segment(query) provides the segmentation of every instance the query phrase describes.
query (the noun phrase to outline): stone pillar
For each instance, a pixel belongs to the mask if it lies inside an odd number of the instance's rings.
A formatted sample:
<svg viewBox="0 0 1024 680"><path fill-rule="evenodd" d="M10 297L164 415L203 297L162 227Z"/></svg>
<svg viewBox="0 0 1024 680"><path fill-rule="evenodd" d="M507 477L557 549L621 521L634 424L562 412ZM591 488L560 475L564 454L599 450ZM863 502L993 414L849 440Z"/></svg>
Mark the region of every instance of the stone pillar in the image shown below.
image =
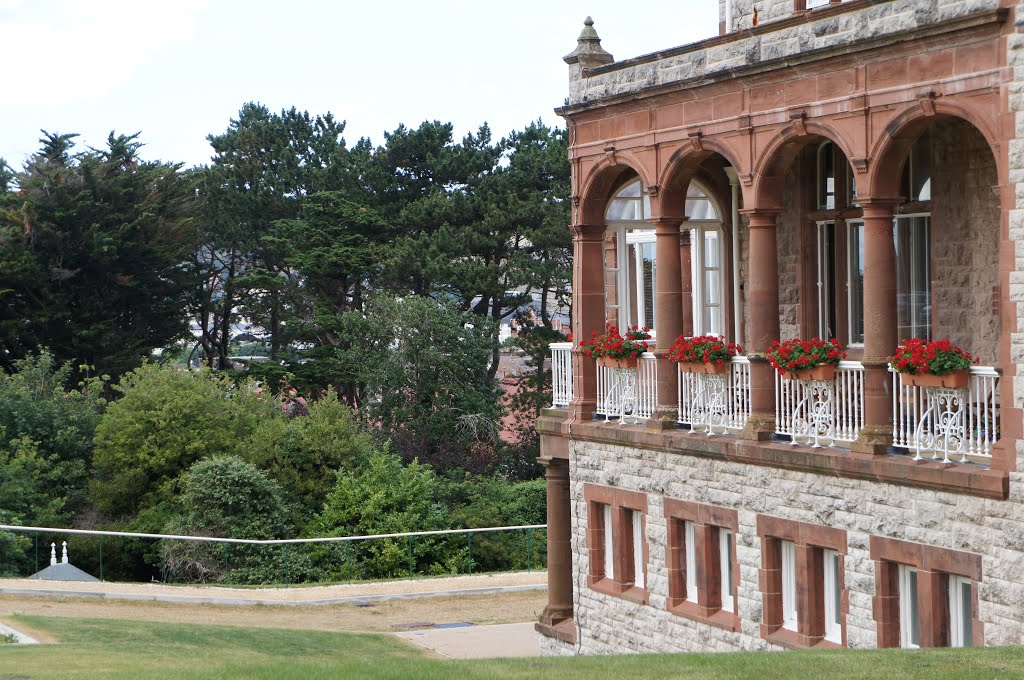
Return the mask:
<svg viewBox="0 0 1024 680"><path fill-rule="evenodd" d="M686 218L671 218L663 217L653 219L656 236L656 260L658 270L655 295L656 337L655 353L658 361L657 412L650 421L655 427L664 428L674 427L677 419L678 405L678 372L675 363L663 357L679 335L683 333L682 268L680 253L680 227Z"/></svg>
<svg viewBox="0 0 1024 680"><path fill-rule="evenodd" d="M893 235L893 200L861 199L864 225L864 349L862 362L864 366L865 422L857 441L852 443L851 450L860 453L884 456L892 443L892 378L888 371L887 361L897 348L896 259Z"/></svg>
<svg viewBox="0 0 1024 680"><path fill-rule="evenodd" d="M693 336L694 331L692 277L691 244L691 231L687 229L681 229L679 243L680 269L682 334Z"/></svg>
<svg viewBox="0 0 1024 680"><path fill-rule="evenodd" d="M569 473L569 461L562 458L548 458L542 457L538 460L545 467L546 477L547 505L548 603L540 617L540 624L552 627L573 617L573 595L570 504Z"/></svg>
<svg viewBox="0 0 1024 680"><path fill-rule="evenodd" d="M574 377L573 396L570 405L570 420L582 420L590 418L596 407L596 362L583 354L579 348L580 343L589 339L592 332L603 332L605 319L604 264L604 225L579 225L573 226L574 239L573 284L573 319L572 330L574 339L573 358L573 373Z"/></svg>
<svg viewBox="0 0 1024 680"><path fill-rule="evenodd" d="M751 415L743 436L748 439L767 440L775 430L774 377L772 369L765 358L764 351L772 341L779 339L779 295L776 211L752 209L741 211L748 219L749 238L748 289L747 296L749 308L748 326L749 330L748 345L745 349L751 361Z"/></svg>

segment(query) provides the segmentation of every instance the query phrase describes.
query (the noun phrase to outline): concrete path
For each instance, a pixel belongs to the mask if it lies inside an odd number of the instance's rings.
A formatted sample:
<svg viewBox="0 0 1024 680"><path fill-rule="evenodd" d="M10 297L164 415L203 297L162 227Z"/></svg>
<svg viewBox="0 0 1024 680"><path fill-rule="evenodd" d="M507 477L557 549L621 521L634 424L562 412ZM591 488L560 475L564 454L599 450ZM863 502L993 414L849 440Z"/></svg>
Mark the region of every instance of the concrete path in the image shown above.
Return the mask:
<svg viewBox="0 0 1024 680"><path fill-rule="evenodd" d="M443 657L458 659L485 658L532 657L540 656L540 648L533 622L496 625L443 628L435 628L397 633L398 637L430 650Z"/></svg>

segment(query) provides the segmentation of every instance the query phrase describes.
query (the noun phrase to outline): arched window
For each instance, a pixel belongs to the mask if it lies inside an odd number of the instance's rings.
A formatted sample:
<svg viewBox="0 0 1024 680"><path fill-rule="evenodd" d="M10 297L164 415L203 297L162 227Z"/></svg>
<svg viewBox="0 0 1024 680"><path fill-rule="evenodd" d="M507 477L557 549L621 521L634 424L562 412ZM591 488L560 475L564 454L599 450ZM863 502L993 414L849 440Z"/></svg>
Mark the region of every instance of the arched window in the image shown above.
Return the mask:
<svg viewBox="0 0 1024 680"><path fill-rule="evenodd" d="M654 301L657 282L655 232L648 219L650 215L650 202L646 187L637 179L622 187L609 202L606 213L610 247L605 260L606 289L606 306L608 320L622 326L648 326L656 335L657 321ZM691 258L694 330L698 333L725 334L724 301L725 277L724 237L722 228L721 211L704 187L692 181L687 192L685 213L688 218L686 225L691 228Z"/></svg>
<svg viewBox="0 0 1024 680"><path fill-rule="evenodd" d="M912 145L905 165L901 184L903 193L909 203L927 205L911 208L912 212L906 212L896 216L894 227L894 241L896 257L898 340L913 337L931 339L931 300L930 207L927 203L932 199L932 137L927 131Z"/></svg>
<svg viewBox="0 0 1024 680"><path fill-rule="evenodd" d="M724 235L720 210L700 183L691 182L688 188L685 213L688 218L686 225L691 227L691 257L694 331L696 335L707 334L722 336L726 335L724 307L725 276Z"/></svg>

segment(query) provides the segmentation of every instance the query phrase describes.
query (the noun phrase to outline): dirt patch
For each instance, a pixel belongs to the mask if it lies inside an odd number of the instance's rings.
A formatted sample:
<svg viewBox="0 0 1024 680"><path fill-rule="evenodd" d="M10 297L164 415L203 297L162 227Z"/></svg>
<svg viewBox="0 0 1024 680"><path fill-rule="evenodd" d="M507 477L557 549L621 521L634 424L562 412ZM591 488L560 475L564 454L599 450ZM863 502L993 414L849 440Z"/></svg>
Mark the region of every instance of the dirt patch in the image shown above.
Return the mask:
<svg viewBox="0 0 1024 680"><path fill-rule="evenodd" d="M50 632L43 631L30 627L19 621L14 621L10 619L0 616L0 622L18 631L18 632L33 638L41 643L53 643L58 641L56 637ZM0 613L4 613L1 608Z"/></svg>
<svg viewBox="0 0 1024 680"><path fill-rule="evenodd" d="M547 594L542 590L482 595L467 595L398 600L376 603L369 607L349 605L314 606L235 606L178 604L151 602L101 601L71 598L58 599L0 595L0 618L21 615L114 619L177 623L189 623L352 632L389 632L411 623L458 623L491 624L536 621L547 601ZM19 622L15 627L43 642L53 642L53 636L27 629Z"/></svg>

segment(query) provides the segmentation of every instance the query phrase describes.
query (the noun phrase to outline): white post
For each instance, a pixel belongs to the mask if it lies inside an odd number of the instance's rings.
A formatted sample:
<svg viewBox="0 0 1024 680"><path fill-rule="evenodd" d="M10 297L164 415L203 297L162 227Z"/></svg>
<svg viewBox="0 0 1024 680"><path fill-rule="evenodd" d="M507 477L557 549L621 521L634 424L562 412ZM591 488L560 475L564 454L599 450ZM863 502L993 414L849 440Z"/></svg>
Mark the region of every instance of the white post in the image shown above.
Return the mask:
<svg viewBox="0 0 1024 680"><path fill-rule="evenodd" d="M68 557L67 542L63 540L62 545L62 563L67 565L68 561Z"/></svg>
<svg viewBox="0 0 1024 680"><path fill-rule="evenodd" d="M55 547L55 543L51 543L50 565L54 567L57 563Z"/></svg>
<svg viewBox="0 0 1024 680"><path fill-rule="evenodd" d="M736 169L730 166L724 169L730 182L731 190L732 254L732 276L734 331L733 342L742 345L742 312L740 296L739 256L739 183Z"/></svg>

